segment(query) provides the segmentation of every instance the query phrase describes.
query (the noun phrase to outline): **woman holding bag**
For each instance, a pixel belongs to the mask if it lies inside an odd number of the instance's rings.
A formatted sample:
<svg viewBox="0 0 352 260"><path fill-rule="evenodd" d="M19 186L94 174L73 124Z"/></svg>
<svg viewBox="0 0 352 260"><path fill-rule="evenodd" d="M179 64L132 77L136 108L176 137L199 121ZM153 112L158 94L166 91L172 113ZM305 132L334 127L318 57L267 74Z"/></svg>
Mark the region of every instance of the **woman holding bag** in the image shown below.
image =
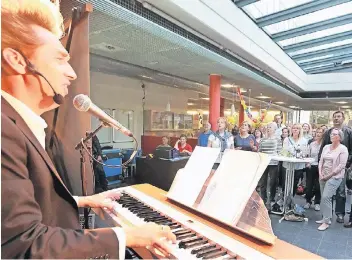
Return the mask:
<svg viewBox="0 0 352 260"><path fill-rule="evenodd" d="M335 194L337 189L340 185L344 177L345 173L345 167L347 162L348 156L348 148L340 143L344 139L344 135L341 129L334 128L331 132L330 136L331 144L325 146L323 149L320 161L319 162L319 178L320 188L322 196L321 201L321 209L323 216L322 220L316 221L316 223L321 224L318 228L318 230L323 231L327 229L331 223L332 213L332 198Z"/></svg>

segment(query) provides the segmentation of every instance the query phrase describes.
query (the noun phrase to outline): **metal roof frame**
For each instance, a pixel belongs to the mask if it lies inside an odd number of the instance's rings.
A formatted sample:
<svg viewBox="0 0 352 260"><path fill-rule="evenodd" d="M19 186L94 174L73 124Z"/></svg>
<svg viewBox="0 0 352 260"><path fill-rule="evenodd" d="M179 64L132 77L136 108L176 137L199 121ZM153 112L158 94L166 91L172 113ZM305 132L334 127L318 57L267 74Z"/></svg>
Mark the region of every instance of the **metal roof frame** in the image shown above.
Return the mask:
<svg viewBox="0 0 352 260"><path fill-rule="evenodd" d="M326 44L332 43L349 39L352 39L352 31L348 31L344 32L330 35L323 37L301 42L294 44L287 45L281 48L286 52L288 53L290 52L294 52L300 50L314 47Z"/></svg>
<svg viewBox="0 0 352 260"><path fill-rule="evenodd" d="M336 54L340 55L341 54L352 53L352 44L344 44L346 45L342 45L329 48L315 51L308 52L300 54L293 55L289 56L296 62L302 60L314 58L321 56L332 54Z"/></svg>
<svg viewBox="0 0 352 260"><path fill-rule="evenodd" d="M312 1L287 9L271 14L256 19L256 22L259 27L262 27L281 22L290 19L304 15L331 7L344 3L351 1L349 0L315 0L317 1Z"/></svg>
<svg viewBox="0 0 352 260"><path fill-rule="evenodd" d="M303 68L304 69L306 69L313 66L319 66L334 63L340 63L346 60L351 59L352 59L352 53L348 53L350 54L344 54L331 57L310 61L299 63L299 66Z"/></svg>
<svg viewBox="0 0 352 260"><path fill-rule="evenodd" d="M308 69L307 68L306 72L312 74L324 73L329 72L336 71L352 67L352 65L348 65L336 64L331 64L329 65L324 66Z"/></svg>
<svg viewBox="0 0 352 260"><path fill-rule="evenodd" d="M276 42L288 39L307 34L339 26L347 24L352 23L352 14L347 14L345 15L339 16L334 18L318 22L295 28L290 30L284 31L277 33L271 35L271 38Z"/></svg>
<svg viewBox="0 0 352 260"><path fill-rule="evenodd" d="M250 8L243 9L243 7L259 2L261 0L231 0L256 23L258 27L263 29L273 41L279 45L298 65L307 73L317 73L343 69L347 66L340 63L347 59L351 58L352 52L352 44L348 40L352 39L352 31L350 30L341 32L341 31L328 35L308 40L290 44L282 47L279 42L285 40L337 27L349 24L352 24L352 13L342 15L325 20L301 26L291 29L270 34L265 27L271 25L277 24L284 21L312 13L346 3L352 2L352 0L316 0L305 3L270 14L255 19L249 12ZM334 45L331 43L339 43L343 45L335 46L313 51L308 51L308 49L329 44ZM307 50L308 52L296 54L291 53L303 50ZM322 59L313 60L318 57L322 57ZM341 42L346 40L345 44ZM308 59L313 59L312 62ZM323 56L329 56L324 58Z"/></svg>

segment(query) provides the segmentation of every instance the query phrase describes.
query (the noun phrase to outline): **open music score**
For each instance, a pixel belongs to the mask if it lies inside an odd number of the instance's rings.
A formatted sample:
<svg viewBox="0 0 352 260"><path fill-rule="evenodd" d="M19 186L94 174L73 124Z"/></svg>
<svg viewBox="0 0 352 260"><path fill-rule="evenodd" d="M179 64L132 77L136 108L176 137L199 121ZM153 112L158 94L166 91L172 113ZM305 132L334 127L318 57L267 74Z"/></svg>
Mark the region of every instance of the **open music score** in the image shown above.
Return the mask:
<svg viewBox="0 0 352 260"><path fill-rule="evenodd" d="M185 168L179 170L169 191L167 197L172 200L177 202L236 229L260 240L270 244L274 243L276 239L271 227L271 222L266 208L262 200L255 190L260 179L270 161L270 157L266 154L235 150L226 150L222 157L222 160L217 170L211 170L221 150L217 149L197 146Z"/></svg>

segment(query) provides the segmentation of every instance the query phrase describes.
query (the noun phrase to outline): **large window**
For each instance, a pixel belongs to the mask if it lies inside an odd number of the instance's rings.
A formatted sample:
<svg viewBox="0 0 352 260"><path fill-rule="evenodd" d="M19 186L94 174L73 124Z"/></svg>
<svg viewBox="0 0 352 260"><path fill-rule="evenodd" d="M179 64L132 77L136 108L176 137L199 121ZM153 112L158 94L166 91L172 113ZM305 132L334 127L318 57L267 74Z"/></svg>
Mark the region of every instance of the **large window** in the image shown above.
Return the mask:
<svg viewBox="0 0 352 260"><path fill-rule="evenodd" d="M104 127L104 128L99 131L97 135L101 144L125 143L133 142L132 138L126 136L117 130L113 128ZM134 111L130 110L108 109L104 109L105 114L106 113L119 122L124 126L132 131L134 126L133 123ZM100 124L100 122L96 117L92 117L91 123L92 127L92 130L96 129Z"/></svg>

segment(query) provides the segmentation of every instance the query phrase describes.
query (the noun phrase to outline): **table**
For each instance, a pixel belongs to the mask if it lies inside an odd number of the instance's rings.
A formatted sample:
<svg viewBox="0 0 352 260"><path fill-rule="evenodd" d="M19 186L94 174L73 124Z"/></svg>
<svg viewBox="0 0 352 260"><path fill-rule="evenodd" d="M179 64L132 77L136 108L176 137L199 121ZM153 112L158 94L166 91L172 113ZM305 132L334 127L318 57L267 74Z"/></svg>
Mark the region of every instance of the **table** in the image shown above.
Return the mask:
<svg viewBox="0 0 352 260"><path fill-rule="evenodd" d="M282 214L288 213L287 212L288 208L287 207L287 202L289 199L293 200L293 192L294 186L293 188L294 180L295 164L298 163L310 163L314 162L314 158L305 158L299 159L294 157L276 156L275 156L270 157L274 160L275 160L288 163L288 166L286 170L285 186L284 195L283 209L281 213Z"/></svg>
<svg viewBox="0 0 352 260"><path fill-rule="evenodd" d="M136 179L137 183L148 183L163 190L167 191L169 190L177 172L179 169L184 168L189 158L190 157L182 157L171 159L164 159L152 158L150 159L143 157L139 158L136 158Z"/></svg>

